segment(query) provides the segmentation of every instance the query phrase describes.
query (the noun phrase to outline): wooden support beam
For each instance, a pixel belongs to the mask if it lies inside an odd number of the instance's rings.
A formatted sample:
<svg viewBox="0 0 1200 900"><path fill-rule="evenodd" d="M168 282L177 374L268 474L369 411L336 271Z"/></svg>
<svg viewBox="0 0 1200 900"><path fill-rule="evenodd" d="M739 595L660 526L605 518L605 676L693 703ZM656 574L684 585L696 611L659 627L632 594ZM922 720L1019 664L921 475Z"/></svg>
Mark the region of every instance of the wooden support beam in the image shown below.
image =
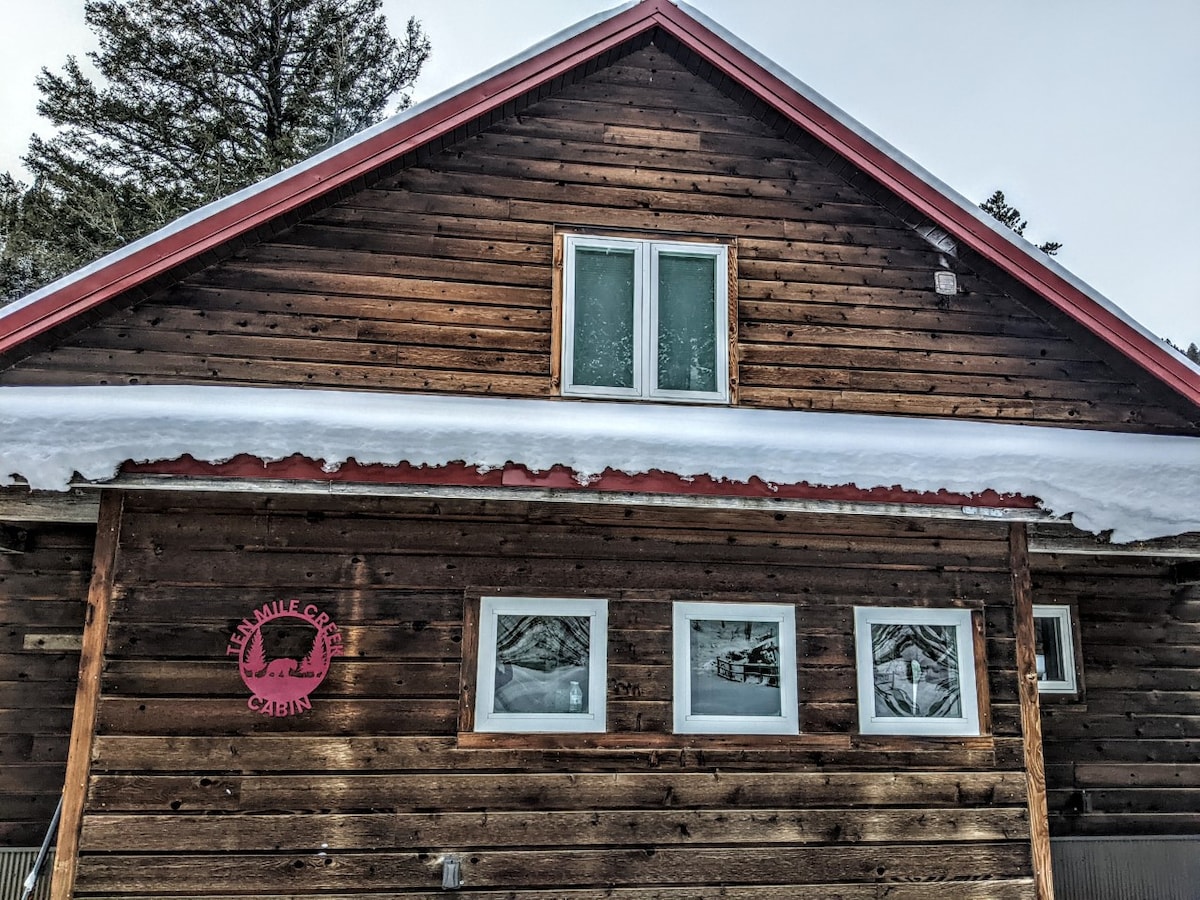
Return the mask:
<svg viewBox="0 0 1200 900"><path fill-rule="evenodd" d="M122 474L106 484L105 488L129 491L172 491L304 496L311 495L342 497L384 497L413 499L479 500L632 506L658 508L722 510L768 510L772 512L855 515L949 520L1003 522L1047 521L1049 514L1036 509L1020 507L980 507L946 504L733 496L593 490L582 488L552 488L479 485L472 486L344 482L241 477Z"/></svg>
<svg viewBox="0 0 1200 900"><path fill-rule="evenodd" d="M1032 583L1029 565L1029 548L1026 527L1023 523L1011 523L1009 529L1010 566L1015 610L1018 693L1023 740L1023 748L1027 785L1030 831L1036 893L1038 900L1054 900L1041 720L1037 673Z"/></svg>
<svg viewBox="0 0 1200 900"><path fill-rule="evenodd" d="M98 491L75 488L65 492L47 491L32 491L24 487L0 487L0 522L13 523L44 522L91 524L97 521L99 502Z"/></svg>
<svg viewBox="0 0 1200 900"><path fill-rule="evenodd" d="M60 823L51 891L51 900L70 900L73 892L83 814L86 798L93 742L101 690L101 680L124 498L121 492L112 491L103 494L100 503L92 576L89 588L77 688L63 797L63 809Z"/></svg>
<svg viewBox="0 0 1200 900"><path fill-rule="evenodd" d="M1200 560L1195 560L1176 563L1171 568L1172 574L1177 585L1183 586L1200 584Z"/></svg>
<svg viewBox="0 0 1200 900"><path fill-rule="evenodd" d="M1200 559L1200 533L1192 532L1170 537L1124 543L1113 543L1104 536L1080 531L1065 523L1032 523L1029 532L1029 553L1036 554L1123 556Z"/></svg>
<svg viewBox="0 0 1200 900"><path fill-rule="evenodd" d="M82 651L82 634L40 633L28 633L23 636L22 649L28 651L38 651L56 653Z"/></svg>
<svg viewBox="0 0 1200 900"><path fill-rule="evenodd" d="M20 554L25 552L27 546L28 532L24 529L9 525L0 524L0 554Z"/></svg>

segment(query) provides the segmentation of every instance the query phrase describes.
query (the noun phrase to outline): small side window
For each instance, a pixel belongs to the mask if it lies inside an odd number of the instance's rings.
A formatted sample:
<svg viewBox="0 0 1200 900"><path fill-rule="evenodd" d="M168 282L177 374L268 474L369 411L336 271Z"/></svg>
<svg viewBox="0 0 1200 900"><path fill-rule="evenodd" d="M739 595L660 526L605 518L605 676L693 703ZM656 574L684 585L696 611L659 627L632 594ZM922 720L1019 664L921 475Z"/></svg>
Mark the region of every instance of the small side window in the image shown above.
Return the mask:
<svg viewBox="0 0 1200 900"><path fill-rule="evenodd" d="M1041 605L1035 603L1033 610L1038 681L1040 693L1069 694L1078 692L1078 681L1076 673L1071 612L1070 606Z"/></svg>
<svg viewBox="0 0 1200 900"><path fill-rule="evenodd" d="M674 663L674 732L684 734L799 734L797 679L795 610L791 605L679 602L673 607Z"/></svg>
<svg viewBox="0 0 1200 900"><path fill-rule="evenodd" d="M860 733L867 734L966 736L980 734L971 610L962 609L859 608L855 608L855 633Z"/></svg>
<svg viewBox="0 0 1200 900"><path fill-rule="evenodd" d="M567 235L564 241L562 352L562 390L568 396L715 402L727 402L730 398L728 328L730 248L722 244Z"/></svg>
<svg viewBox="0 0 1200 900"><path fill-rule="evenodd" d="M606 723L607 600L484 597L480 605L478 667L476 686L475 730L497 732L605 732Z"/></svg>

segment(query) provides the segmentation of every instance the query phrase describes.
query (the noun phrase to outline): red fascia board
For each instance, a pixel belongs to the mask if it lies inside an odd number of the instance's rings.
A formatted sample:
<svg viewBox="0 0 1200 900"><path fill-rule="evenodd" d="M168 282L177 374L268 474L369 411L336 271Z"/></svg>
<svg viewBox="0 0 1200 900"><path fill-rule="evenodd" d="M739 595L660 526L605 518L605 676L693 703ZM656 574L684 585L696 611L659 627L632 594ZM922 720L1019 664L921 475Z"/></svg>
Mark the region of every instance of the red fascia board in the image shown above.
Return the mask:
<svg viewBox="0 0 1200 900"><path fill-rule="evenodd" d="M510 464L501 469L480 470L460 462L440 466L363 464L350 459L331 472L321 462L298 454L282 460L266 461L251 455L243 454L221 463L199 461L187 454L177 459L143 463L126 462L119 471L124 475L163 475L184 478L254 479L360 484L514 488L740 498L958 506L1003 509L1036 509L1037 499L989 490L973 494L905 490L899 487L861 488L855 485L770 484L755 477L744 483L702 476L686 478L661 470L632 474L610 469L582 483L571 469L561 466L535 473L522 466Z"/></svg>
<svg viewBox="0 0 1200 900"><path fill-rule="evenodd" d="M412 151L497 108L656 25L665 2L653 0L625 11L523 62L453 96L438 105L243 200L173 233L76 281L0 320L0 354L173 268L361 177L407 152Z"/></svg>
<svg viewBox="0 0 1200 900"><path fill-rule="evenodd" d="M991 262L1014 277L1192 403L1200 406L1200 376L1134 327L987 226L940 191L723 39L672 5L661 6L662 28L699 54L716 69L757 96L851 162Z"/></svg>

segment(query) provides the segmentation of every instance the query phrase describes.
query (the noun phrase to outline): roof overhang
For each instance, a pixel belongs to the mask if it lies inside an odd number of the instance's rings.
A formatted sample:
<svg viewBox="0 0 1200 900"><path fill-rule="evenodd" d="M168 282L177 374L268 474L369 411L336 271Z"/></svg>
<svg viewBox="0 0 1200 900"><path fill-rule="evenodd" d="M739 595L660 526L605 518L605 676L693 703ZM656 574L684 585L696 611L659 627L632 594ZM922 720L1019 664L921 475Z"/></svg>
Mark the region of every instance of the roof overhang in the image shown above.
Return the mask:
<svg viewBox="0 0 1200 900"><path fill-rule="evenodd" d="M716 498L797 503L816 501L970 507L978 515L1069 516L1077 527L1127 542L1200 530L1200 441L1191 438L947 420L742 408L210 386L0 387L0 483L26 483L34 489L63 490L85 481L137 480L169 490L172 479L265 479L330 486L340 484L438 485L497 492L587 490L718 502Z"/></svg>

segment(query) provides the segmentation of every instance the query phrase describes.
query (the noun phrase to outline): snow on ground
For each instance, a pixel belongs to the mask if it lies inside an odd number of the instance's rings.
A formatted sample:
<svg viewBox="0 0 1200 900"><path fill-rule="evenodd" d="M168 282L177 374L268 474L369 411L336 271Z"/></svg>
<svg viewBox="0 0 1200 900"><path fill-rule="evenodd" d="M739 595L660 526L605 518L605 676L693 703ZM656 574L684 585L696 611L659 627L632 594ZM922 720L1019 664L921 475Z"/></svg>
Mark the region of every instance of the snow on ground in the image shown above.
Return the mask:
<svg viewBox="0 0 1200 900"><path fill-rule="evenodd" d="M694 667L691 678L691 714L696 715L781 716L781 688L753 681L733 681L717 676L714 671Z"/></svg>
<svg viewBox="0 0 1200 900"><path fill-rule="evenodd" d="M319 461L331 472L350 457L363 464L442 465L457 461L486 470L516 464L541 472L562 464L584 483L608 469L633 475L657 470L681 476L743 482L755 477L772 484L848 485L976 494L989 490L1038 498L1043 508L1091 531L1112 530L1115 541L1137 540L1200 530L1200 439L961 421L721 407L444 396L221 386L112 386L104 387L0 387L0 485L25 478L34 489L64 490L76 474L96 482L113 478L124 461L170 460L188 454L201 461L220 462L242 453L271 461L297 454Z"/></svg>
<svg viewBox="0 0 1200 900"><path fill-rule="evenodd" d="M782 708L782 693L778 683L772 686L753 676L746 680L731 680L717 675L717 659L735 657L743 663L755 647L766 641L772 641L777 648L779 641L779 624L772 622L753 622L750 626L750 635L746 634L746 621L692 620L690 632L692 671L691 676L691 714L696 715L729 715L780 716Z"/></svg>
<svg viewBox="0 0 1200 900"><path fill-rule="evenodd" d="M570 689L573 682L579 684L583 697L582 707L576 712L588 713L587 690L589 683L587 666L564 666L545 671L512 664L497 670L494 706L496 712L509 713L570 713Z"/></svg>

